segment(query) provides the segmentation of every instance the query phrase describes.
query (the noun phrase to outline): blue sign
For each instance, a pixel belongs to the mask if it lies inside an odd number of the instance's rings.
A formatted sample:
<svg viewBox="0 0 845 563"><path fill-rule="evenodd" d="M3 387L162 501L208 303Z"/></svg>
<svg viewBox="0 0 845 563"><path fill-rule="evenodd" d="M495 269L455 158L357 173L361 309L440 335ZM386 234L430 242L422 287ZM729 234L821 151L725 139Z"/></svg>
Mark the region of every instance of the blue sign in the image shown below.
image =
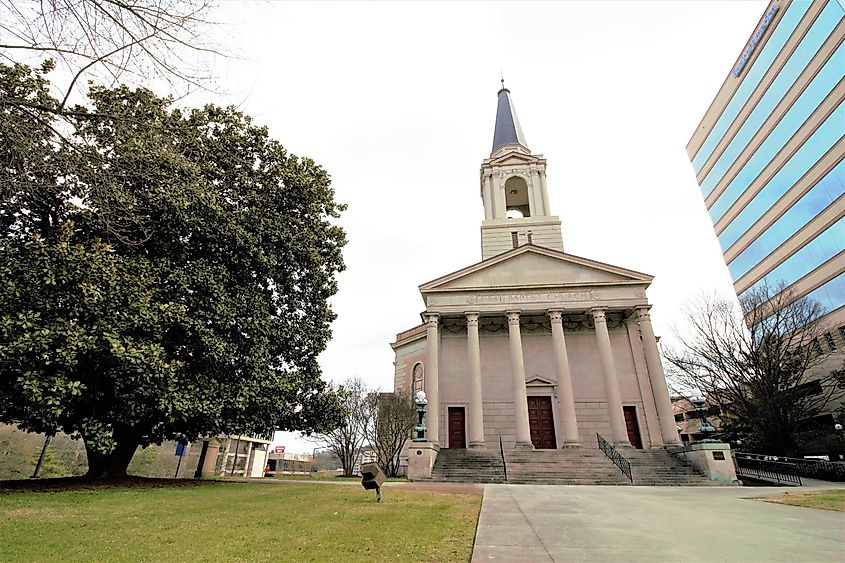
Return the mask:
<svg viewBox="0 0 845 563"><path fill-rule="evenodd" d="M176 447L176 451L175 455L181 457L185 455L186 453L187 448L187 444L181 443L177 443Z"/></svg>
<svg viewBox="0 0 845 563"><path fill-rule="evenodd" d="M732 73L736 77L738 77L748 60L748 59L761 38L763 34L768 27L778 9L778 5L772 5L771 7L764 17L760 25L755 33L752 37Z"/></svg>

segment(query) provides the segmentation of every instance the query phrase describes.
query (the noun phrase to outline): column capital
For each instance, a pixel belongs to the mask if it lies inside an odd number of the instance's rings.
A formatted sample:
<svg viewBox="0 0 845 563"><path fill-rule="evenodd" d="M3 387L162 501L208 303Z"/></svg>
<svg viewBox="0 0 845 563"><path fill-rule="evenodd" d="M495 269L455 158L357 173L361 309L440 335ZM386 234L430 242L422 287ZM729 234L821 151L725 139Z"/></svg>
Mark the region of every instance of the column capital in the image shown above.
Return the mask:
<svg viewBox="0 0 845 563"><path fill-rule="evenodd" d="M650 320L650 314L649 312L652 306L647 304L648 305L640 305L633 307L638 320L647 321L645 320Z"/></svg>
<svg viewBox="0 0 845 563"><path fill-rule="evenodd" d="M594 321L598 321L605 322L606 320L606 315L607 307L593 307L589 310L594 320Z"/></svg>
<svg viewBox="0 0 845 563"><path fill-rule="evenodd" d="M431 313L427 312L423 314L423 316L426 324L430 327L437 327L439 321L440 315L437 313Z"/></svg>
<svg viewBox="0 0 845 563"><path fill-rule="evenodd" d="M464 312L467 320L467 326L478 326L479 314L478 312Z"/></svg>
<svg viewBox="0 0 845 563"><path fill-rule="evenodd" d="M548 314L551 322L557 324L562 324L562 316L563 312L560 310L549 310L547 314Z"/></svg>
<svg viewBox="0 0 845 563"><path fill-rule="evenodd" d="M513 325L515 324L518 326L521 311L507 311L506 313L509 325Z"/></svg>

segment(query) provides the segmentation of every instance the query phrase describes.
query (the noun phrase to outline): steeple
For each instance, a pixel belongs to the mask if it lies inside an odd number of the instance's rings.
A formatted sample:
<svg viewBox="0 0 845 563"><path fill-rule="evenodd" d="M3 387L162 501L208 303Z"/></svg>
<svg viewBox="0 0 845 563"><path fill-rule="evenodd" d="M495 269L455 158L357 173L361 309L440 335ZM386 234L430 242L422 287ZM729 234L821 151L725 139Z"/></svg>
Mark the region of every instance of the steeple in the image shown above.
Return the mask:
<svg viewBox="0 0 845 563"><path fill-rule="evenodd" d="M504 87L504 79L501 79L502 86L498 93L498 102L495 125L494 138L491 154L504 145L509 145L518 144L527 149L527 145L517 117L514 105L509 90Z"/></svg>
<svg viewBox="0 0 845 563"><path fill-rule="evenodd" d="M484 160L480 170L481 194L485 217L481 227L482 249L482 258L486 259L525 244L531 244L561 251L563 247L560 219L551 213L546 182L546 161L541 154L532 154L528 148L518 120L509 91L502 80L502 86L498 93L498 99L493 146L490 158Z"/></svg>

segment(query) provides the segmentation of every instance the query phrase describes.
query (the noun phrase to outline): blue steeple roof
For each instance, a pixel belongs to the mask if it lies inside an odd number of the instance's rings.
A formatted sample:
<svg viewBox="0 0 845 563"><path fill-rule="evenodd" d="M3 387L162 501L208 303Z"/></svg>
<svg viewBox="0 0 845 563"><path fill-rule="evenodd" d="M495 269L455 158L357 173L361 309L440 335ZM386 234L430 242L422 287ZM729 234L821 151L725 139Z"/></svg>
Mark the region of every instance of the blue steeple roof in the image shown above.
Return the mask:
<svg viewBox="0 0 845 563"><path fill-rule="evenodd" d="M499 147L509 144L518 144L528 148L516 114L513 102L510 95L510 91L504 87L504 81L502 81L502 87L498 93L498 101L493 144L491 152L495 152Z"/></svg>

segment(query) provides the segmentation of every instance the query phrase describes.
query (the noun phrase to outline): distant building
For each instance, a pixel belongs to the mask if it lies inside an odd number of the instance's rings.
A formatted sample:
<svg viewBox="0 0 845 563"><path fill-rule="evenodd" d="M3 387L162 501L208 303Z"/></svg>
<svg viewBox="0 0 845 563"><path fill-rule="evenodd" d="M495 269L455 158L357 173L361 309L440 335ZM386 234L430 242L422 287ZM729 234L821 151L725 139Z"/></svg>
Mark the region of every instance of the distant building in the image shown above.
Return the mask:
<svg viewBox="0 0 845 563"><path fill-rule="evenodd" d="M353 466L352 475L359 475L361 466L367 463L377 463L377 455L371 446L364 446L357 457Z"/></svg>
<svg viewBox="0 0 845 563"><path fill-rule="evenodd" d="M268 454L266 476L295 475L309 475L314 467L314 457L310 454L304 454L284 452L277 453L272 452Z"/></svg>
<svg viewBox="0 0 845 563"><path fill-rule="evenodd" d="M681 442L685 444L694 442L700 440L706 436L700 432L701 420L699 413L691 402L686 397L672 397L672 405L678 432ZM721 420L718 415L719 409L718 405L711 405L707 418L708 423L715 428L716 432L712 437L718 438L721 430Z"/></svg>

